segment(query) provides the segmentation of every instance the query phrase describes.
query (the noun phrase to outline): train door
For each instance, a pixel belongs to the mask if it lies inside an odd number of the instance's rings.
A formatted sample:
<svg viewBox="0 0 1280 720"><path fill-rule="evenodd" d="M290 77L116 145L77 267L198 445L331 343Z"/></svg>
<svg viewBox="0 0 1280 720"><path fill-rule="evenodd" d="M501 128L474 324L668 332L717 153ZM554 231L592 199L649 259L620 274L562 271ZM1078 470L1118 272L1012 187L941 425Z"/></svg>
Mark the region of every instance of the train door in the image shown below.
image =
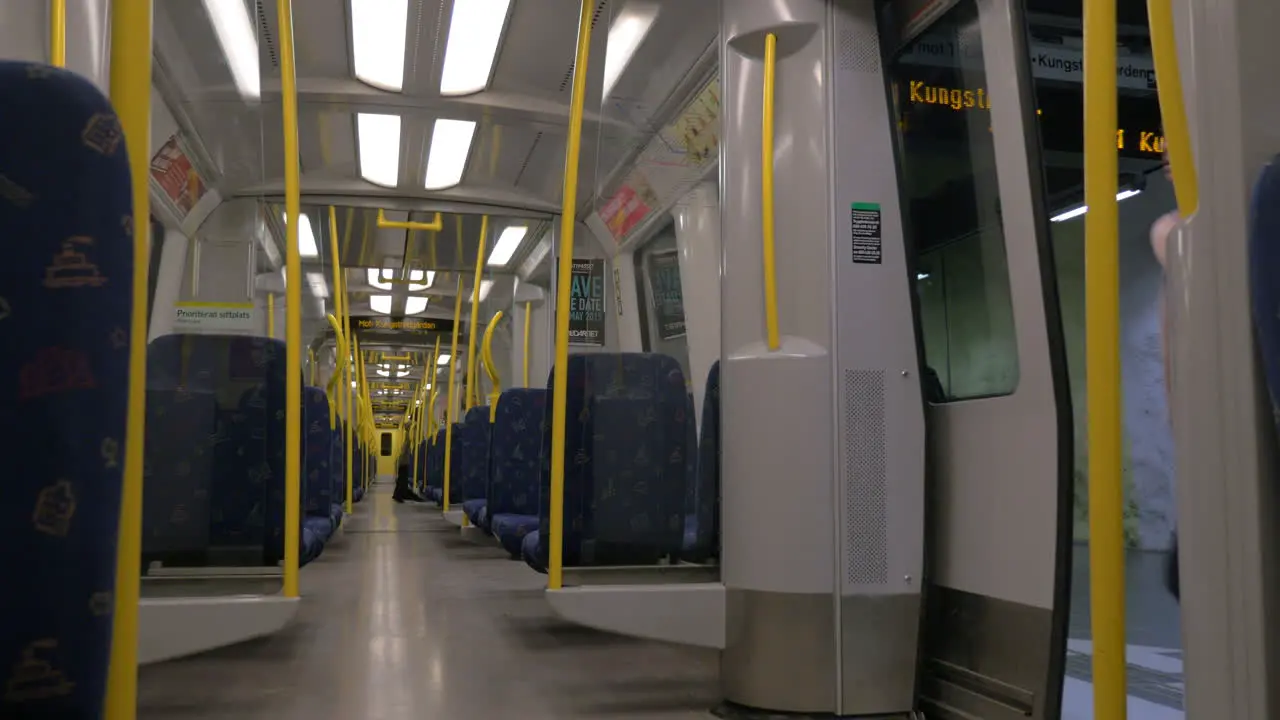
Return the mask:
<svg viewBox="0 0 1280 720"><path fill-rule="evenodd" d="M882 5L881 21L891 102L897 126L897 157L906 239L914 265L917 336L921 345L928 403L930 471L928 530L929 566L922 659L921 708L929 717L1059 718L1070 589L1073 458L1070 392L1041 177L1021 3L1017 0L899 1Z"/></svg>
<svg viewBox="0 0 1280 720"><path fill-rule="evenodd" d="M1165 149L1145 3L1123 1L1119 4L1117 63L1119 176L1117 180L1119 215L1120 326L1122 371L1127 615L1126 630L1130 716L1142 720L1176 720L1183 717L1183 665L1179 605L1165 585L1175 518L1173 441L1168 419L1161 309L1163 244L1173 225L1176 202L1164 166ZM1083 204L1083 43L1081 14L1056 0L1027 0L1024 18L1039 133L1044 184L1041 190L1048 213L1073 410L1074 472L1072 512L1073 557L1063 707L1068 718L1092 714L1088 489L1088 460L1085 379L1084 223L1089 209Z"/></svg>

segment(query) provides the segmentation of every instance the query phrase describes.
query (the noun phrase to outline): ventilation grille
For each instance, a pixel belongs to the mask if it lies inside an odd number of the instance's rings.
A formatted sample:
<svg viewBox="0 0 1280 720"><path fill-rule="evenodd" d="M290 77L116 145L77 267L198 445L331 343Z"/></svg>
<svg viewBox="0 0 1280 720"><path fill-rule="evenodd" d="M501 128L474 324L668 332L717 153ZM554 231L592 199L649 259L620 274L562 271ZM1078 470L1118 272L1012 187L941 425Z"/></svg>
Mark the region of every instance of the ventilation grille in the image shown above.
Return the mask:
<svg viewBox="0 0 1280 720"><path fill-rule="evenodd" d="M570 62L569 66L566 71L559 86L559 92L566 92L569 88L572 82L574 67L576 63L576 47L575 50L575 60ZM592 30L595 30L605 10L607 9L609 0L599 0L593 15L591 25Z"/></svg>
<svg viewBox="0 0 1280 720"><path fill-rule="evenodd" d="M885 373L878 370L844 370L844 429L846 582L858 585L882 585L888 583L885 400Z"/></svg>
<svg viewBox="0 0 1280 720"><path fill-rule="evenodd" d="M275 40L266 15L264 0L259 0L256 4L257 15L259 26L259 30L261 34L260 41L267 52L270 63L273 68L279 70L279 59Z"/></svg>
<svg viewBox="0 0 1280 720"><path fill-rule="evenodd" d="M519 169L514 182L515 187L519 185L543 137L543 132L539 131L535 136L525 157Z"/></svg>
<svg viewBox="0 0 1280 720"><path fill-rule="evenodd" d="M878 36L873 27L863 22L846 21L840 33L838 52L840 68L843 70L872 73L881 73L881 60Z"/></svg>

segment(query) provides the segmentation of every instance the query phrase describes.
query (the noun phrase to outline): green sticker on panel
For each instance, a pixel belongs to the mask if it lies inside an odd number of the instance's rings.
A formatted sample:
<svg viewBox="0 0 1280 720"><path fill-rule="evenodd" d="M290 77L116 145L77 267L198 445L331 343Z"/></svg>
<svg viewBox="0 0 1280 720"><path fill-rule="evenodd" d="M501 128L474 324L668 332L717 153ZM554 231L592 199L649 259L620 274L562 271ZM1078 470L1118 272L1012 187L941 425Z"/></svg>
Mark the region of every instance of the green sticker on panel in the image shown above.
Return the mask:
<svg viewBox="0 0 1280 720"><path fill-rule="evenodd" d="M881 209L878 203L856 203L851 203L851 243L852 261L856 264L882 264L882 238Z"/></svg>

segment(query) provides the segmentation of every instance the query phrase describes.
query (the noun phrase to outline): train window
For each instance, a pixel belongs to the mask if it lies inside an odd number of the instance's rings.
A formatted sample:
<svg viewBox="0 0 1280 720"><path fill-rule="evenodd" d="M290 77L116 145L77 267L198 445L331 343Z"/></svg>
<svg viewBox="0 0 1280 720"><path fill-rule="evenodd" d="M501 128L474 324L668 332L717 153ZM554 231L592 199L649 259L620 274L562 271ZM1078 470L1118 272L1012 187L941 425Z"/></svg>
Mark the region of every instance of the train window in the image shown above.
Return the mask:
<svg viewBox="0 0 1280 720"><path fill-rule="evenodd" d="M384 457L389 457L392 455L393 443L393 438L391 432L384 432L380 434L380 441L381 445L380 450L380 455Z"/></svg>
<svg viewBox="0 0 1280 720"><path fill-rule="evenodd" d="M691 379L684 307L684 290L679 265L677 245L674 229L669 227L657 235L644 246L636 251L634 257L643 347L646 352L654 352L671 356L678 361L687 379Z"/></svg>
<svg viewBox="0 0 1280 720"><path fill-rule="evenodd" d="M1017 387L1019 372L1005 245L1000 213L994 143L987 110L990 106L976 4L963 1L904 48L891 63L890 79L898 130L898 159L904 199L904 220L909 246L914 250L921 325L927 366L937 374L943 402L1011 394Z"/></svg>

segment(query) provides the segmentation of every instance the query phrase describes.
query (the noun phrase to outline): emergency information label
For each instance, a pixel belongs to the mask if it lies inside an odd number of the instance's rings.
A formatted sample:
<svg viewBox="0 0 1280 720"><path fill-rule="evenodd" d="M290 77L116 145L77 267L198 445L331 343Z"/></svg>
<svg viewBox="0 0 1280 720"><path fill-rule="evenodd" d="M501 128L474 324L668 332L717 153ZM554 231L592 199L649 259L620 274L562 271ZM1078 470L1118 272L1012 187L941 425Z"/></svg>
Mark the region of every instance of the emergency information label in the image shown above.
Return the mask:
<svg viewBox="0 0 1280 720"><path fill-rule="evenodd" d="M881 211L879 203L851 203L851 243L852 261L856 264L882 264L882 236Z"/></svg>

